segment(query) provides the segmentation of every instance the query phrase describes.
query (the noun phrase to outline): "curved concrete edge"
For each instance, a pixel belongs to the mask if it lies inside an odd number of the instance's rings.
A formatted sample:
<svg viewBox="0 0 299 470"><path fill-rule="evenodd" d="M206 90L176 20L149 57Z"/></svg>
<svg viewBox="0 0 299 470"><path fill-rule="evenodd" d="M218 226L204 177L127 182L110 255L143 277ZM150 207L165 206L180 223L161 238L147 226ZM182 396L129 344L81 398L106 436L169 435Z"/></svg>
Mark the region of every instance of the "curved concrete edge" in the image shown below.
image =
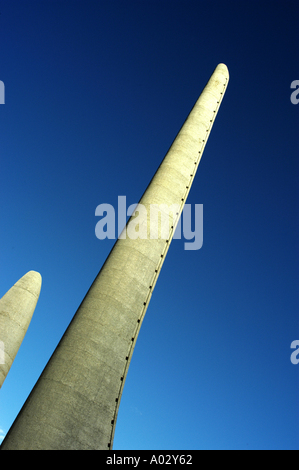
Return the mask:
<svg viewBox="0 0 299 470"><path fill-rule="evenodd" d="M38 300L41 288L42 280L40 273L33 271L29 271L12 286L9 290L0 300L0 388L1 388L23 340L29 325Z"/></svg>
<svg viewBox="0 0 299 470"><path fill-rule="evenodd" d="M41 274L37 272L32 270L27 273L21 278L17 281L13 287L17 287L22 288L26 290L32 294L38 300L40 293L41 288L42 280Z"/></svg>
<svg viewBox="0 0 299 470"><path fill-rule="evenodd" d="M229 74L228 67L223 63L219 63L216 68L215 70L219 71L221 73L228 79L229 79Z"/></svg>

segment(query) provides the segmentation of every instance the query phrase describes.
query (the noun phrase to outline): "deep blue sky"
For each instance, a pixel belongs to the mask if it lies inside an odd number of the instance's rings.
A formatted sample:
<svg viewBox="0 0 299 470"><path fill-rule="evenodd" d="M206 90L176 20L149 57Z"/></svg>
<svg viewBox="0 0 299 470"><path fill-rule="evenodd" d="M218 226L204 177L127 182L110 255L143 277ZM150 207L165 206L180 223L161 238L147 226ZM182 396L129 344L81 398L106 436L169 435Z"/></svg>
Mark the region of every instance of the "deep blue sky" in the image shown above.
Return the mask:
<svg viewBox="0 0 299 470"><path fill-rule="evenodd" d="M299 106L290 102L292 80L299 80L298 27L298 1L192 1L188 0L128 1L6 1L0 1L0 78L5 84L5 105L0 106L0 296L31 268L42 273L42 291L29 330L0 394L0 429L6 433L115 242L95 237L95 208L102 203L117 204L117 195L126 195L128 205L138 201L218 62L228 64L230 81L187 202L204 206L204 244L199 251L184 251L183 240L173 240L139 335L120 406L114 444L115 449L299 448L299 365L290 364L291 342L299 339L298 307L299 255L298 138Z"/></svg>

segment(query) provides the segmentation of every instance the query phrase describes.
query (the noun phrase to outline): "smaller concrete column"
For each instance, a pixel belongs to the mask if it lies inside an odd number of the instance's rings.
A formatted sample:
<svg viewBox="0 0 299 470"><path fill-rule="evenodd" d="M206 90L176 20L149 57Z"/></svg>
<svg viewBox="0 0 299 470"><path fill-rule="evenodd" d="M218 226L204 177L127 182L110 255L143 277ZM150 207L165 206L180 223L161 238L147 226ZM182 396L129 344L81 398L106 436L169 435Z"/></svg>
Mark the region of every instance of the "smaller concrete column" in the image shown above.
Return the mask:
<svg viewBox="0 0 299 470"><path fill-rule="evenodd" d="M41 286L41 276L38 272L30 271L21 278L0 300L0 389L6 377L14 360L28 328L39 297Z"/></svg>

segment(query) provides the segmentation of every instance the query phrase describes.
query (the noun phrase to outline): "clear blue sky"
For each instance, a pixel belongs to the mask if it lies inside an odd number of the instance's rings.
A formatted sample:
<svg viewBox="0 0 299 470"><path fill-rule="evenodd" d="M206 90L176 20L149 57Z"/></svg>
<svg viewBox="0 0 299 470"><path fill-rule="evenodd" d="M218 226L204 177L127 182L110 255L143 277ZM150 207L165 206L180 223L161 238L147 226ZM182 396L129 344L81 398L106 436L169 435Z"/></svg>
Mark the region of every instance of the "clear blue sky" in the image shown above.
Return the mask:
<svg viewBox="0 0 299 470"><path fill-rule="evenodd" d="M184 240L174 240L168 253L139 336L125 386L117 422L114 449L164 449L299 448L299 366L292 365L290 343L299 339L299 248L298 139L299 105L292 105L290 83L299 79L298 29L298 1L193 1L189 0L127 1L0 1L0 78L5 84L5 105L0 105L0 298L27 270L39 270L43 279L41 294L29 330L0 393L0 436L6 433L115 242L98 240L95 235L95 208L102 203L117 204L118 195L126 195L128 205L138 201L216 65L222 61L229 67L230 81L187 202L204 206L203 249L184 252Z"/></svg>

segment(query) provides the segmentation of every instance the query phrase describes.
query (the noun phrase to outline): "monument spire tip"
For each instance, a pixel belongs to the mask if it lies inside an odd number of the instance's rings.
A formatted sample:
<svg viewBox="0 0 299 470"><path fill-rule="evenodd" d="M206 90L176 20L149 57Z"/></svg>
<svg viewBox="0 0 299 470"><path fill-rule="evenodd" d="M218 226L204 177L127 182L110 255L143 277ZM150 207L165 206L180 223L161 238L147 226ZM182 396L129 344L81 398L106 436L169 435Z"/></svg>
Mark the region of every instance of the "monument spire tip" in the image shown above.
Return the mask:
<svg viewBox="0 0 299 470"><path fill-rule="evenodd" d="M216 68L216 70L222 73L228 78L229 78L229 74L228 67L223 63L219 63Z"/></svg>

